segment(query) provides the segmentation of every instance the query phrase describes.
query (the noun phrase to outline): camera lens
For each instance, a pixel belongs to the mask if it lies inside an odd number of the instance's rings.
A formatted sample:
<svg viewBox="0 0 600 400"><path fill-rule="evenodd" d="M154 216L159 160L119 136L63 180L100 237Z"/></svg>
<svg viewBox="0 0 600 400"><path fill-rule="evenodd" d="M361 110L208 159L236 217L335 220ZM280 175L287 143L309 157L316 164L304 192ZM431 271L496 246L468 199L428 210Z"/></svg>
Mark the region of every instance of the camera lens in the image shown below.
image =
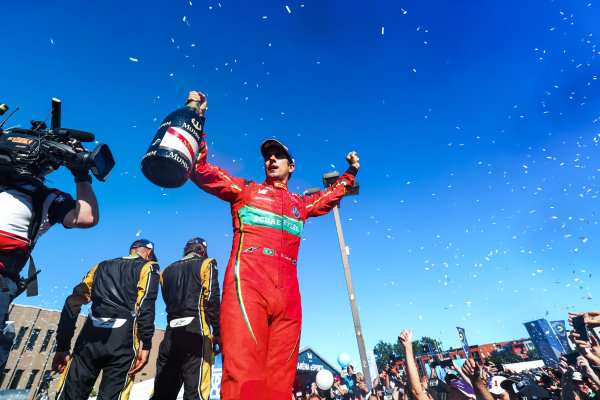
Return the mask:
<svg viewBox="0 0 600 400"><path fill-rule="evenodd" d="M0 103L0 116L4 114L9 108L8 106L2 103Z"/></svg>

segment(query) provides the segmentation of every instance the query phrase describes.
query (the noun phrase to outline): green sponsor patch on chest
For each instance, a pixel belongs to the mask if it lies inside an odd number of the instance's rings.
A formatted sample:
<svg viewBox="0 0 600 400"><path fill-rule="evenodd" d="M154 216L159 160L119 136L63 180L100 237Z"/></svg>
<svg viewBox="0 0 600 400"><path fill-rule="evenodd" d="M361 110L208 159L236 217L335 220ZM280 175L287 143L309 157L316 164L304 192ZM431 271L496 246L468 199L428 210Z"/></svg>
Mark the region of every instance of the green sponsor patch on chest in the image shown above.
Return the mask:
<svg viewBox="0 0 600 400"><path fill-rule="evenodd" d="M283 215L279 215L271 212L246 205L238 211L241 220L244 225L251 225L283 230L293 235L300 237L303 229L303 221Z"/></svg>

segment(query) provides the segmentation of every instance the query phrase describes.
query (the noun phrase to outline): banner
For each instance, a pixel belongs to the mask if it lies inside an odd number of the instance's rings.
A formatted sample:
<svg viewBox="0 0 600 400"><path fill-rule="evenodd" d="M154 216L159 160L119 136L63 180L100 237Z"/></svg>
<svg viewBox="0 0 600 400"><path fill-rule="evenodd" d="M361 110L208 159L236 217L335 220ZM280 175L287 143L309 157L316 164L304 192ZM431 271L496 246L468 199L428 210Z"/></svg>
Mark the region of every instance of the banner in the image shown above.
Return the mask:
<svg viewBox="0 0 600 400"><path fill-rule="evenodd" d="M465 353L465 358L471 358L471 356L468 343L466 337L465 331L464 328L456 327L459 337L460 338L464 353Z"/></svg>
<svg viewBox="0 0 600 400"><path fill-rule="evenodd" d="M214 363L212 367L211 386L209 397L209 400L220 400L220 389L222 377L222 361L220 353L219 355L215 356Z"/></svg>
<svg viewBox="0 0 600 400"><path fill-rule="evenodd" d="M373 381L378 375L378 369L376 363L376 359L373 351L367 351L366 354L370 375ZM366 382L367 386L370 390L372 386L372 382Z"/></svg>
<svg viewBox="0 0 600 400"><path fill-rule="evenodd" d="M555 367L558 365L560 356L563 351L563 348L552 328L549 322L545 319L536 320L524 323L527 330L533 343L538 350L546 366L551 367Z"/></svg>
<svg viewBox="0 0 600 400"><path fill-rule="evenodd" d="M562 347L565 354L571 353L571 349L568 343L567 335L567 331L565 326L565 322L563 319L558 321L549 321Z"/></svg>

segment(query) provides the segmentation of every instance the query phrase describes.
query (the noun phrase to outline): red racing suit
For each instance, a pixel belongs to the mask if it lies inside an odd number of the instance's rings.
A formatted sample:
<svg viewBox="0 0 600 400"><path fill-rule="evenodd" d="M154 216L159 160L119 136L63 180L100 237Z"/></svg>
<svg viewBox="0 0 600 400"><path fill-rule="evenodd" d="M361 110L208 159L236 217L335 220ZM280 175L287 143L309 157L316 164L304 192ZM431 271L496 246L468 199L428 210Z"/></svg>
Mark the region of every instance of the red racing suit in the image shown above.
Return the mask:
<svg viewBox="0 0 600 400"><path fill-rule="evenodd" d="M232 177L225 171L206 162L206 144L202 143L201 151L190 177L195 184L205 191L230 203L234 232L232 250L225 274L220 315L220 320L223 349L223 373L221 385L221 400L240 399L276 399L289 400L296 370L301 327L301 303L296 269L298 251L305 220L310 217L323 215L330 211L353 184L358 169L352 166L329 188L313 195L303 196L288 192L287 186L281 182L259 184L245 179Z"/></svg>

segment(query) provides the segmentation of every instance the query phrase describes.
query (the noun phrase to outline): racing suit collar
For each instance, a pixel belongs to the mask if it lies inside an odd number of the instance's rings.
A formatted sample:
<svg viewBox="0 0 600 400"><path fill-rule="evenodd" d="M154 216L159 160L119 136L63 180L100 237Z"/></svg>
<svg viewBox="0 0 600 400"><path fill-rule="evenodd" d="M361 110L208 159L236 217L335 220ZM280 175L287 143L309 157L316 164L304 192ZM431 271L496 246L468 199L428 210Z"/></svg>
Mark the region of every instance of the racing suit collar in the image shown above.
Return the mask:
<svg viewBox="0 0 600 400"><path fill-rule="evenodd" d="M288 191L288 186L284 183L280 181L274 181L272 182L266 181L265 180L264 185L270 186L277 189L281 189L283 190Z"/></svg>

